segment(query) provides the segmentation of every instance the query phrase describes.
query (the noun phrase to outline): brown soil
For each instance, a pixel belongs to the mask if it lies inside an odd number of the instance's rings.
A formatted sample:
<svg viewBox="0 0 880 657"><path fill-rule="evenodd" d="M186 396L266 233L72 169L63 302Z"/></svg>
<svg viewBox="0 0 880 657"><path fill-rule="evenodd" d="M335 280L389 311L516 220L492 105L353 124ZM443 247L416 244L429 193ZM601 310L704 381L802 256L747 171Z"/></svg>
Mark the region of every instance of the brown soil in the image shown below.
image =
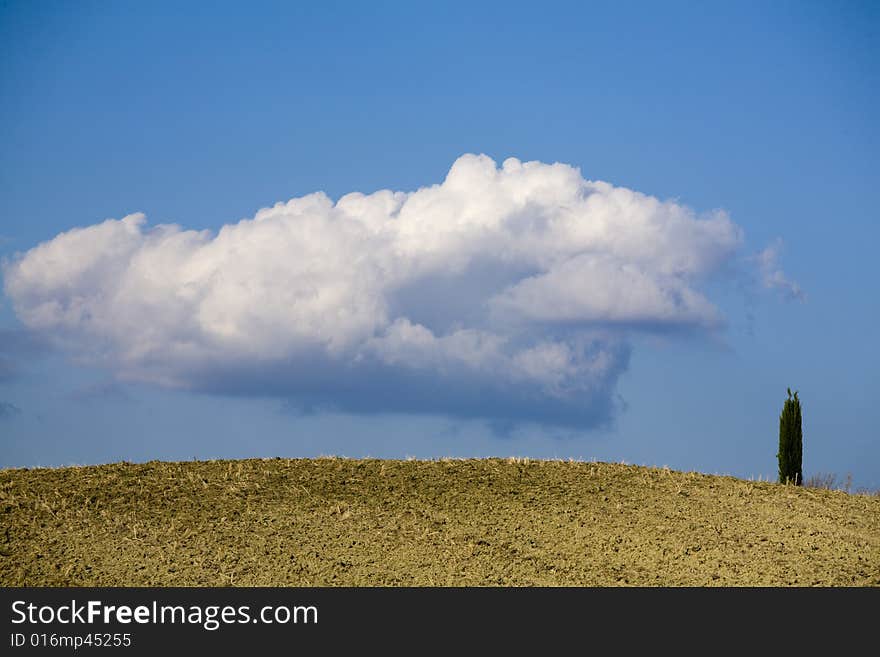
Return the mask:
<svg viewBox="0 0 880 657"><path fill-rule="evenodd" d="M410 461L358 460L324 458L129 464L51 469L0 470L0 584L6 586L72 585L77 586L471 586L682 586L875 586L880 585L880 497L617 464L513 459Z"/></svg>

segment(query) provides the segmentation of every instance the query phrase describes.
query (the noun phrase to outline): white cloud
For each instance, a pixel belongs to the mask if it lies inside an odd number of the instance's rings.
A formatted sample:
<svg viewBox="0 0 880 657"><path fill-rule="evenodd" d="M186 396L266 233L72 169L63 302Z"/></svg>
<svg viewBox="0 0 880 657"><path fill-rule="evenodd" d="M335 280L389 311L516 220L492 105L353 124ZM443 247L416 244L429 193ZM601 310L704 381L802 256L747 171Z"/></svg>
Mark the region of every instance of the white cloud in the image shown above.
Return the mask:
<svg viewBox="0 0 880 657"><path fill-rule="evenodd" d="M806 296L798 283L787 278L778 263L779 257L783 244L781 239L777 239L774 243L761 251L754 256L761 279L762 284L765 288L778 290L788 299L804 301Z"/></svg>
<svg viewBox="0 0 880 657"><path fill-rule="evenodd" d="M246 392L257 389L370 411L355 395L366 395L385 410L430 410L480 415L480 406L464 399L462 390L493 398L484 414L503 417L506 402L527 418L529 408L579 408L575 415L586 424L607 420L617 375L626 367L629 331L720 326L722 315L699 290L700 283L738 254L743 232L721 211L700 217L685 206L582 177L578 168L507 159L500 168L488 156L464 155L454 163L443 183L410 192L351 193L334 202L319 192L260 210L253 218L224 226L217 232L187 230L172 224L149 228L142 213L68 231L5 264L5 290L23 324L50 337L78 357L110 367L120 378L199 389Z"/></svg>
<svg viewBox="0 0 880 657"><path fill-rule="evenodd" d="M614 323L628 323L632 324L657 322L673 324L714 326L720 322L720 314L703 296L691 288L686 279L654 271L647 271L637 263L627 262L606 254L585 253L568 259L539 275L523 279L491 300L494 309L525 318L547 322Z"/></svg>

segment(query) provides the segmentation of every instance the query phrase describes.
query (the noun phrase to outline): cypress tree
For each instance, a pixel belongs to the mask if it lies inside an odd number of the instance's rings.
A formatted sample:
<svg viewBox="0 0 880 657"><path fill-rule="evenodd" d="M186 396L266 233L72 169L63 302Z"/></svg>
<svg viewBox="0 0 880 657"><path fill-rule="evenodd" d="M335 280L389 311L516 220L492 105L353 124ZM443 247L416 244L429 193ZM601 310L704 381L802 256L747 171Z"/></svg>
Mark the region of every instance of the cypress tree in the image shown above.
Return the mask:
<svg viewBox="0 0 880 657"><path fill-rule="evenodd" d="M779 483L792 483L802 486L802 424L801 407L797 391L793 396L789 387L788 392L788 398L785 402L780 418L778 462L779 466Z"/></svg>

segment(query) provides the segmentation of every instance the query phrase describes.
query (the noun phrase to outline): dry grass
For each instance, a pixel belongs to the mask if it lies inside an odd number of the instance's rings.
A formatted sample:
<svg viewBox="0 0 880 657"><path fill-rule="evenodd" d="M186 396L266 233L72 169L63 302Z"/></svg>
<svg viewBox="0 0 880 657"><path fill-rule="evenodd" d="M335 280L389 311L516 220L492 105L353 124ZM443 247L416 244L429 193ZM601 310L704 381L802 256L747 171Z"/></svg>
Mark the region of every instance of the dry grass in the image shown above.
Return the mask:
<svg viewBox="0 0 880 657"><path fill-rule="evenodd" d="M67 468L0 470L0 583L4 585L148 586L233 585L294 586L443 586L447 585L584 586L647 585L880 586L880 498L818 488L799 487L620 464L509 459L417 461L356 460L329 458L127 464Z"/></svg>
<svg viewBox="0 0 880 657"><path fill-rule="evenodd" d="M853 492L852 473L848 473L845 478L839 479L837 475L833 473L820 472L807 477L804 482L804 486L810 488L816 488L830 490L837 490L849 493ZM855 490L855 494L880 497L880 489L876 490L872 490L867 488L860 488Z"/></svg>

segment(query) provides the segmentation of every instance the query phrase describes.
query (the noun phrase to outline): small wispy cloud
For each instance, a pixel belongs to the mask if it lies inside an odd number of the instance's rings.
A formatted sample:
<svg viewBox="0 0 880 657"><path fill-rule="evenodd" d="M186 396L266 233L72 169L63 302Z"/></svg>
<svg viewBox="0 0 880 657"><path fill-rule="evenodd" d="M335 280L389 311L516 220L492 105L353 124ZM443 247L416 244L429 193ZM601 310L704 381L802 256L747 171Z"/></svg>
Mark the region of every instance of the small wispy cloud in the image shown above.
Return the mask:
<svg viewBox="0 0 880 657"><path fill-rule="evenodd" d="M806 300L806 295L798 283L788 278L783 271L779 263L779 258L784 244L780 237L773 243L758 253L754 257L763 287L779 291L784 297L790 300L797 300L802 302Z"/></svg>
<svg viewBox="0 0 880 657"><path fill-rule="evenodd" d="M15 416L21 414L21 409L15 405L8 402L0 401L0 420L7 419Z"/></svg>

